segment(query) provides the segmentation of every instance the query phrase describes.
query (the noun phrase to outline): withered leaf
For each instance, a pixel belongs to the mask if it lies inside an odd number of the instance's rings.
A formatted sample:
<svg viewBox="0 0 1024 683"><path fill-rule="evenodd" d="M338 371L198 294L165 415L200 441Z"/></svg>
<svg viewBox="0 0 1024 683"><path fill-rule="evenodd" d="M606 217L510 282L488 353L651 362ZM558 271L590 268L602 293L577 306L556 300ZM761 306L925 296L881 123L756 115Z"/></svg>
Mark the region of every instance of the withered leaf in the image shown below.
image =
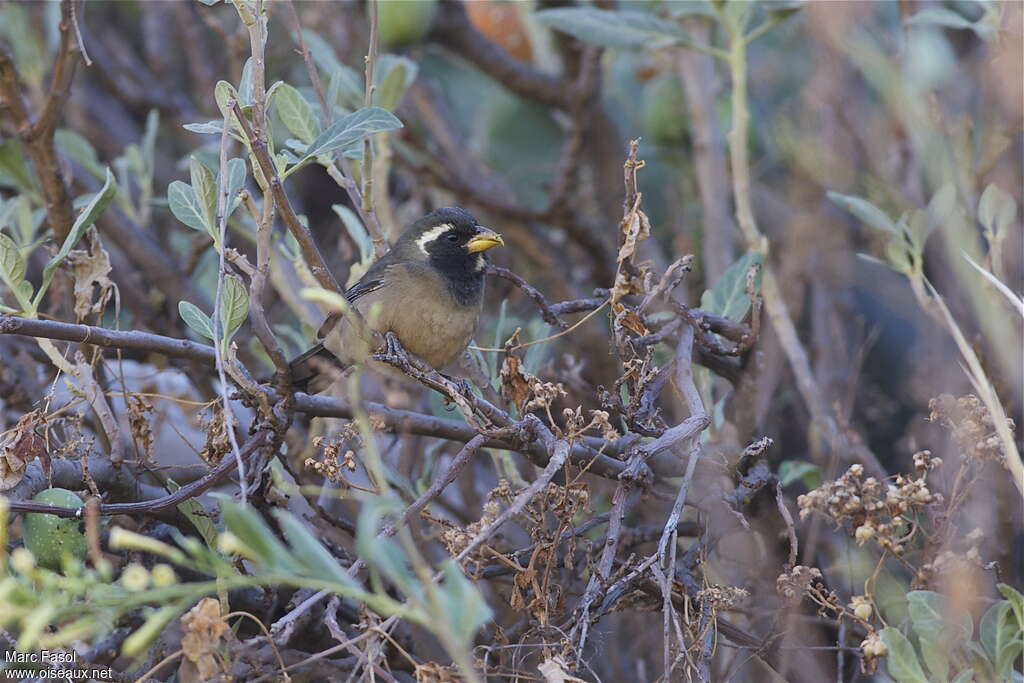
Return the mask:
<svg viewBox="0 0 1024 683"><path fill-rule="evenodd" d="M38 457L48 473L50 468L50 457L45 445L45 440L34 430L39 418L35 411L23 416L15 427L0 438L0 490L8 490L18 484L24 476L27 465Z"/></svg>
<svg viewBox="0 0 1024 683"><path fill-rule="evenodd" d="M505 356L500 372L502 396L508 401L512 402L521 414L530 394L530 382L522 367L520 358L511 352Z"/></svg>
<svg viewBox="0 0 1024 683"><path fill-rule="evenodd" d="M649 329L645 326L640 316L633 309L628 309L619 302L613 307L616 317L617 324L622 326L639 336L643 336L649 334Z"/></svg>
<svg viewBox="0 0 1024 683"><path fill-rule="evenodd" d="M101 312L107 301L114 285L109 278L111 266L108 252L103 247L95 233L94 228L90 228L89 237L90 250L72 250L68 256L68 261L73 265L74 281L75 314L80 321L88 314ZM94 284L98 289L98 298L93 302L93 290Z"/></svg>
<svg viewBox="0 0 1024 683"><path fill-rule="evenodd" d="M189 669L195 668L186 676L191 677L193 672L198 674L197 680L207 681L216 677L221 673L221 667L215 654L230 631L230 627L221 616L220 603L217 599L208 597L203 599L194 607L181 617L181 624L185 634L181 642L182 650L187 663L192 665Z"/></svg>

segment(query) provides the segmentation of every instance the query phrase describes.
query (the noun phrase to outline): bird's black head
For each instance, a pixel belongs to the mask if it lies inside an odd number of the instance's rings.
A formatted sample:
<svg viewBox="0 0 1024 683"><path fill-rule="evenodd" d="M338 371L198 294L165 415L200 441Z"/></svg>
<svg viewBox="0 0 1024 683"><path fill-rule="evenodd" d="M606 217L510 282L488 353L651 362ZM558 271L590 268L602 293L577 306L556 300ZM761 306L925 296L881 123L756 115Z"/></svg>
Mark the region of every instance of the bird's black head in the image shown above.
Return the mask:
<svg viewBox="0 0 1024 683"><path fill-rule="evenodd" d="M479 225L474 217L468 212L458 207L445 207L433 211L417 221L405 237L411 241L410 250L416 250L418 257L426 260L445 275L452 278L462 278L481 275L486 263L485 251L495 246L504 244L500 235Z"/></svg>

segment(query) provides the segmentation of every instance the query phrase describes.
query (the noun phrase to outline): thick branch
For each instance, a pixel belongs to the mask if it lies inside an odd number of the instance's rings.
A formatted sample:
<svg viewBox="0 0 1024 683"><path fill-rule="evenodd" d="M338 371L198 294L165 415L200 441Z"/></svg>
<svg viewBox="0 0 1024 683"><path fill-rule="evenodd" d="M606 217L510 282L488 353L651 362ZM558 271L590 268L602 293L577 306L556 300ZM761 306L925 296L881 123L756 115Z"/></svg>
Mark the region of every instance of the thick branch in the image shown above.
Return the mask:
<svg viewBox="0 0 1024 683"><path fill-rule="evenodd" d="M48 218L56 242L61 245L66 239L74 220L72 205L55 148L53 136L62 106L68 94L80 55L72 24L73 0L62 0L59 28L61 38L47 99L36 120L22 98L16 68L5 46L0 45L0 91L10 116L32 162L44 196Z"/></svg>
<svg viewBox="0 0 1024 683"><path fill-rule="evenodd" d="M105 516L120 514L154 514L175 507L180 503L203 494L226 478L236 467L235 458L226 455L216 467L203 477L187 485L181 487L172 493L156 499L127 503L100 504L99 514ZM69 508L33 502L17 501L10 501L10 510L14 512L35 512L51 514L61 517L83 517L85 508ZM269 441L270 433L262 430L240 447L239 456L246 458Z"/></svg>

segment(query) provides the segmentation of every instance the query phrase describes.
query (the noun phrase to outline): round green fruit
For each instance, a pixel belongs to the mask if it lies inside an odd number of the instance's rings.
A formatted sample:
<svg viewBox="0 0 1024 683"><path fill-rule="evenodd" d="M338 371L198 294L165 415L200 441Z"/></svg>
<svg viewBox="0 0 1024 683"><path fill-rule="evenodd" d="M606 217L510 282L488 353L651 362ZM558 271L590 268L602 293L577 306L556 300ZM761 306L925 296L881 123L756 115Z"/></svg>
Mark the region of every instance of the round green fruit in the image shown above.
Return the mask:
<svg viewBox="0 0 1024 683"><path fill-rule="evenodd" d="M660 145L675 146L684 144L688 137L688 124L685 98L678 77L673 74L663 74L648 83L644 88L642 116L644 129L654 142Z"/></svg>
<svg viewBox="0 0 1024 683"><path fill-rule="evenodd" d="M81 530L81 521L73 518L61 518L54 515L39 513L30 513L25 515L23 526L23 538L26 546L34 555L39 565L54 569L60 568L63 555L66 552L79 559L84 558L87 550L86 540ZM39 492L32 500L36 502L70 508L81 508L84 504L77 494L65 489L53 488Z"/></svg>
<svg viewBox="0 0 1024 683"><path fill-rule="evenodd" d="M379 44L384 48L391 49L408 46L419 42L424 38L431 27L437 0L377 0L377 23ZM371 11L368 3L367 12Z"/></svg>

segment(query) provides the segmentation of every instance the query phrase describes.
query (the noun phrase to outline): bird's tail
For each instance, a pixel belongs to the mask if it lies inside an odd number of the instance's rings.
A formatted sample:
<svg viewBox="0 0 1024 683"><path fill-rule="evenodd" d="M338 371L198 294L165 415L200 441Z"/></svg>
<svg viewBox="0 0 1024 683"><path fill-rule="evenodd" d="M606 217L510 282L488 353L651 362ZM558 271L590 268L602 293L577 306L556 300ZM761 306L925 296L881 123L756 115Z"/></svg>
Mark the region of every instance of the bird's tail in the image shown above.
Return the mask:
<svg viewBox="0 0 1024 683"><path fill-rule="evenodd" d="M291 361L290 365L292 385L296 390L308 393L316 393L326 388L334 380L334 373L330 372L330 368L342 369L344 367L334 355L324 347L323 343L319 343L314 346Z"/></svg>

